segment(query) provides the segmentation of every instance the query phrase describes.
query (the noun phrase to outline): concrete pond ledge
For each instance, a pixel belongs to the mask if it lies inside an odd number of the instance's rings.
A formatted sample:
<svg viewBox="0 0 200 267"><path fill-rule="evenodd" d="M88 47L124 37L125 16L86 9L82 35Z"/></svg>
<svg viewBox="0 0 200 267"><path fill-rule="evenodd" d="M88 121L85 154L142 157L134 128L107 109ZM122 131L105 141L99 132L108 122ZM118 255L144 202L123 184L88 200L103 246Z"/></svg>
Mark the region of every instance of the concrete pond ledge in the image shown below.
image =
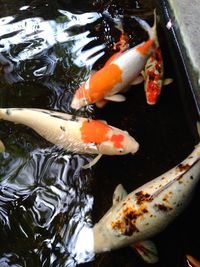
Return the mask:
<svg viewBox="0 0 200 267"><path fill-rule="evenodd" d="M172 25L172 28L175 33L178 43L180 47L185 66L191 82L194 95L199 109L200 109L200 0L162 0L167 11L169 22L168 26Z"/></svg>

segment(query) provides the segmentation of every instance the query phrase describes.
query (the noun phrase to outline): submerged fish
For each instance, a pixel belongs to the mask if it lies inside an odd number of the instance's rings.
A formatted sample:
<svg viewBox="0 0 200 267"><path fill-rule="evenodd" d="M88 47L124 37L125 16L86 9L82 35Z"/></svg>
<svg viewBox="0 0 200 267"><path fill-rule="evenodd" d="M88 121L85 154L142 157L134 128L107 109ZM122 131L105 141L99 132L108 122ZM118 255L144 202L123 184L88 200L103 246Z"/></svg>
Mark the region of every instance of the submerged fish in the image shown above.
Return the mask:
<svg viewBox="0 0 200 267"><path fill-rule="evenodd" d="M92 166L99 159L102 154L107 155L122 155L130 153L134 154L139 149L139 145L134 138L130 136L128 132L119 129L109 125L105 122L81 117L77 117L64 113L41 109L21 108L2 108L0 111L0 119L6 120L11 122L23 124L31 128L48 141L54 144L58 145L71 152L91 154L98 154L97 158L95 158L93 164L90 163L87 167Z"/></svg>
<svg viewBox="0 0 200 267"><path fill-rule="evenodd" d="M145 65L147 60L151 53L154 45L154 39L153 32L149 25L143 20L137 18L136 20L140 23L143 28L148 32L149 36L148 40L132 48L123 51L124 45L118 54L114 54L106 63L100 70L89 76L88 80L81 85L76 91L71 103L71 107L74 109L80 109L80 108L90 104L95 104L100 107L103 101L103 105L107 100L119 102L126 100L124 96L118 93L126 90L131 84L135 84L141 82L141 76L140 74Z"/></svg>
<svg viewBox="0 0 200 267"><path fill-rule="evenodd" d="M154 32L155 40L154 38L155 44L155 48L154 48L152 53L148 59L145 66L144 71L142 71L142 73L144 80L144 86L146 98L148 104L153 105L157 103L158 98L161 93L162 86L170 84L170 83L174 80L170 78L164 79L163 74L164 76L164 67L162 54L157 35L157 24L155 21L152 29ZM154 18L156 18L156 15L154 11Z"/></svg>
<svg viewBox="0 0 200 267"><path fill-rule="evenodd" d="M190 255L186 255L187 260L188 264L189 267L200 267L200 261L197 260L197 259Z"/></svg>
<svg viewBox="0 0 200 267"><path fill-rule="evenodd" d="M156 248L152 242L148 240L150 238L165 229L183 210L187 205L192 196L193 191L200 178L200 142L188 157L179 164L165 173L140 187L127 195L126 192L120 184L116 189L113 196L113 205L93 228L83 228L83 233L80 232L79 240L81 240L81 235L87 232L88 240L85 244L87 251L92 250L94 254L112 250L127 246L133 247L143 258L147 262L152 263L156 262L158 259Z"/></svg>

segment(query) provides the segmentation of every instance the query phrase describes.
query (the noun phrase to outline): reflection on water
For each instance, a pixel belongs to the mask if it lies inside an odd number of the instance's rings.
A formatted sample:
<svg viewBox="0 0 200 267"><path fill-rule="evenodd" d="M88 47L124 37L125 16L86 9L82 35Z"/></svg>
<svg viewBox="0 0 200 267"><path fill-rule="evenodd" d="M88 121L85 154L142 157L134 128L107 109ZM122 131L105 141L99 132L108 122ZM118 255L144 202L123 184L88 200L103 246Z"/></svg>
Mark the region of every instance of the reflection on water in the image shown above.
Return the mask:
<svg viewBox="0 0 200 267"><path fill-rule="evenodd" d="M135 45L144 39L145 35L134 19L132 15L141 15L145 18L150 18L152 14L153 1L105 1L101 0L91 1L46 1L13 1L0 1L1 8L0 13L0 103L1 107L35 107L58 110L73 113L69 105L75 90L88 76L91 70L100 68L114 51L114 43L119 40L119 25L124 24L125 29L129 36L130 45ZM90 159L86 156L68 153L50 144L26 127L6 122L1 122L0 137L6 146L6 152L0 155L0 266L59 266L76 266L76 263L91 261L94 256L91 249L93 243L91 229L93 224L91 215L94 201L91 189L91 184L94 178L92 170L84 170L80 168ZM79 112L79 115L91 117L95 116L93 108L89 107Z"/></svg>
<svg viewBox="0 0 200 267"><path fill-rule="evenodd" d="M92 226L91 215L93 200L90 190L91 172L82 170L81 166L89 160L83 155L71 154L52 146L25 127L1 122L1 136L6 146L6 152L0 155L1 159L0 172L0 234L1 238L0 251L0 266L75 266L77 260L86 261L92 259L93 255L87 255L77 254L76 239L82 228ZM71 112L68 104L71 99L74 90L86 77L94 64L104 53L105 43L97 42L98 36L89 30L99 23L103 16L98 12L88 12L76 14L55 6L54 14L46 14L50 5L46 0L46 6L41 6L35 1L32 6L20 4L18 0L18 8L4 4L5 12L1 12L0 25L0 53L1 75L1 106L12 106L37 107L67 111ZM87 109L82 115L92 116L92 109Z"/></svg>

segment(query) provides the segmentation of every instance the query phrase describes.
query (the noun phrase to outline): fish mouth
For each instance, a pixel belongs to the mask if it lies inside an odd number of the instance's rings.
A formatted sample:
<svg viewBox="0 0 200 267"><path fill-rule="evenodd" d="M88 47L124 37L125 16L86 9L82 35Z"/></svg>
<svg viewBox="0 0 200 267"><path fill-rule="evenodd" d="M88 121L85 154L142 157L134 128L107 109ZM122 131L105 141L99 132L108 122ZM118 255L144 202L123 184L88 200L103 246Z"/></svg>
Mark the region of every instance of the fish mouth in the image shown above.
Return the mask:
<svg viewBox="0 0 200 267"><path fill-rule="evenodd" d="M71 108L72 108L76 110L80 109L81 108L80 101L76 100L78 99L73 99L71 103Z"/></svg>
<svg viewBox="0 0 200 267"><path fill-rule="evenodd" d="M134 154L139 150L139 146L140 146L138 142L134 139L134 143L133 148L130 153L133 155Z"/></svg>

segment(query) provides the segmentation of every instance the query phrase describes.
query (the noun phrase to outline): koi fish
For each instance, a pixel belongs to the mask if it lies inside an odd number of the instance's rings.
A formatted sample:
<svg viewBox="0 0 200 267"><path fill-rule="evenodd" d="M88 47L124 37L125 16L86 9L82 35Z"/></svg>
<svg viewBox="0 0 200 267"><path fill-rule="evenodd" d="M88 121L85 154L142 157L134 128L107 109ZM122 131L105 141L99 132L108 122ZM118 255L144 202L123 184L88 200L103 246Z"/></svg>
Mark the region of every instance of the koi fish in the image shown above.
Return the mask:
<svg viewBox="0 0 200 267"><path fill-rule="evenodd" d="M100 70L89 76L88 80L81 85L76 91L72 100L71 105L72 108L77 110L87 105L93 104L95 103L98 107L102 107L106 101L114 101L118 102L125 101L125 97L117 93L125 91L131 84L136 84L142 82L140 73L143 70L147 60L151 53L154 46L154 34L150 26L142 19L136 18L136 19L143 29L147 31L149 35L149 39L134 47L129 49L125 49L125 44L121 49L118 54L114 54L106 63Z"/></svg>
<svg viewBox="0 0 200 267"><path fill-rule="evenodd" d="M156 104L156 103L161 92L162 87L163 85L167 85L173 82L173 79L169 78L165 79L163 78L164 72L164 67L162 54L157 35L157 23L155 22L153 27L152 29L154 32L155 40L154 38L155 43L155 47L153 51L147 61L144 70L142 73L144 80L144 86L146 98L148 104L152 105ZM154 17L156 20L156 15L154 10Z"/></svg>
<svg viewBox="0 0 200 267"><path fill-rule="evenodd" d="M135 139L126 131L124 131L109 125L105 122L81 117L77 117L64 113L42 109L20 108L0 108L0 119L10 121L16 123L23 124L31 128L48 141L54 144L58 145L67 150L73 152L91 154L97 154L98 156L91 162L87 165L85 165L85 168L92 167L102 155L122 155L130 153L134 154L139 149L139 145Z"/></svg>
<svg viewBox="0 0 200 267"><path fill-rule="evenodd" d="M115 190L113 196L113 205L99 221L95 224L93 228L89 227L83 227L79 234L77 244L78 249L81 249L80 243L83 244L83 238L86 234L88 242L85 242L85 253L94 257L95 254L113 250L126 246L130 246L138 252L147 263L155 263L158 259L157 251L153 242L148 239L164 230L184 209L188 204L194 191L196 185L200 178L200 142L189 155L179 164L173 168L128 194L120 183ZM84 254L82 245L82 255Z"/></svg>
<svg viewBox="0 0 200 267"><path fill-rule="evenodd" d="M186 255L187 260L188 264L189 267L200 267L200 261L199 261L192 256L190 255Z"/></svg>
<svg viewBox="0 0 200 267"><path fill-rule="evenodd" d="M140 255L148 262L156 262L156 251L150 242L150 247L147 240L147 239L160 232L166 228L183 210L187 205L191 199L192 193L196 185L200 178L200 142L188 157L178 165L156 178L140 187L127 195L121 184L116 189L113 198L113 205L111 208L93 228L94 248L94 253L99 253L115 249L129 245L133 246Z"/></svg>

